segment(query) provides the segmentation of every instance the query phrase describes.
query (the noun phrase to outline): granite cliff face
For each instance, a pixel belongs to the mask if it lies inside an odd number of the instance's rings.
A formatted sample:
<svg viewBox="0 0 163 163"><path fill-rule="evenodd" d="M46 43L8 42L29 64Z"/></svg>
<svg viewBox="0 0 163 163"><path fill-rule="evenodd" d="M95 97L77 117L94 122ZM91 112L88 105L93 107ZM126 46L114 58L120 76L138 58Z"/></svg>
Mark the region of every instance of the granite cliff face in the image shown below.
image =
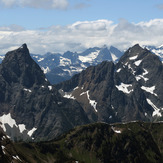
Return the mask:
<svg viewBox="0 0 163 163"><path fill-rule="evenodd" d="M62 97L54 87L49 83L40 67L36 64L29 54L29 51L25 43L21 47L16 50L7 53L4 60L0 66L0 116L1 126L7 134L13 139L50 139L74 127L74 126L84 124L89 122L86 115L81 107L77 102L72 100L68 100Z"/></svg>
<svg viewBox="0 0 163 163"><path fill-rule="evenodd" d="M79 102L84 109L89 118L91 122L100 121L109 123L118 122L125 122L138 120L147 121L155 121L163 119L162 115L163 109L163 90L162 92L163 84L163 67L161 62L158 57L146 49L142 48L137 44L125 52L117 64L110 62L105 61L98 65L90 67L83 71L79 74L75 75L72 79L61 83L56 86L62 96L75 99Z"/></svg>

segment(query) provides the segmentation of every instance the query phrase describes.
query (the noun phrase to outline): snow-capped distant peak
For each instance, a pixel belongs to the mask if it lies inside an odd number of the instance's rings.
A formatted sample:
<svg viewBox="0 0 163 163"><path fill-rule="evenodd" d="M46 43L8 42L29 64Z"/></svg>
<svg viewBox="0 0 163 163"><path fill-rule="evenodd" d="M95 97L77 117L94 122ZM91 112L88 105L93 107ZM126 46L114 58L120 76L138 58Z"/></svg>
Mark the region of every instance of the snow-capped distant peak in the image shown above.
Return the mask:
<svg viewBox="0 0 163 163"><path fill-rule="evenodd" d="M111 56L114 63L118 58L115 54L111 53Z"/></svg>
<svg viewBox="0 0 163 163"><path fill-rule="evenodd" d="M101 50L97 50L94 52L92 52L86 56L79 56L79 60L84 63L85 62L92 62L90 63L94 62L92 61L96 59L100 51Z"/></svg>

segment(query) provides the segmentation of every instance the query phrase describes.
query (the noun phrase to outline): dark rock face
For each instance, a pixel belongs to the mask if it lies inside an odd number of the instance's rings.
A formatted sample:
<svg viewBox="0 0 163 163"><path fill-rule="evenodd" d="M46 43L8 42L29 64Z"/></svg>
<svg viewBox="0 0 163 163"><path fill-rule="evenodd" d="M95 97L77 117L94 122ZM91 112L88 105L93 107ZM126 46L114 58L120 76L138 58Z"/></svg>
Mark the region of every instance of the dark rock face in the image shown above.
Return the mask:
<svg viewBox="0 0 163 163"><path fill-rule="evenodd" d="M83 110L79 104L76 101L64 99L58 92L49 82L45 77L44 73L40 68L33 60L30 56L26 44L25 44L16 50L7 53L5 58L0 66L0 117L4 124L6 128L6 132L13 140L16 136L18 131L29 136L22 136L22 139L27 138L31 136L36 139L51 139L65 131L66 131L74 127L74 126L84 124L89 122ZM8 117L8 121L4 121L4 117ZM12 131L13 128L17 128L17 131ZM11 120L15 125L9 124ZM12 121L15 120L15 122Z"/></svg>
<svg viewBox="0 0 163 163"><path fill-rule="evenodd" d="M149 121L158 120L162 120L163 103L162 99L163 94L162 90L163 84L163 73L162 71L163 67L161 62L158 57L146 49L141 48L139 45L136 45L126 51L117 64L115 64L112 62L103 62L96 66L87 68L87 69L79 74L74 76L71 80L66 81L60 84L56 85L56 88L59 89L63 96L66 94L69 94L77 100L81 105L84 109L88 116L91 121L100 121L112 123L113 122L122 122L138 120Z"/></svg>

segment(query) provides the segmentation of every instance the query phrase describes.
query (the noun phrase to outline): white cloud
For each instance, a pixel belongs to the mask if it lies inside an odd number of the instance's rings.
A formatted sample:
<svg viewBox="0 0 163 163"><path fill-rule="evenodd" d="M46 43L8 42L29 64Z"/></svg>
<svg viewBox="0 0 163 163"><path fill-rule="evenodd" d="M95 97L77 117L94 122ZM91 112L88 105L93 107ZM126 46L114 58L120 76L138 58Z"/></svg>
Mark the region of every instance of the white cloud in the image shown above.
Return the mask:
<svg viewBox="0 0 163 163"><path fill-rule="evenodd" d="M146 22L142 22L135 24L136 23L131 23L123 19L121 19L118 24L114 24L112 21L106 20L86 21L80 22L76 22L73 24L65 26L52 26L46 29L42 30L26 30L19 26L14 25L2 27L0 27L0 54L5 54L9 50L15 49L17 47L22 46L20 45L27 42L29 49L31 53L38 53L43 54L49 51L52 52L64 52L68 50L73 51L82 51L87 48L96 46L100 47L105 44L109 46L112 45L122 50L126 49L135 44L138 43L141 45L153 45L158 46L162 44L163 36L163 19L156 19Z"/></svg>
<svg viewBox="0 0 163 163"><path fill-rule="evenodd" d="M67 8L69 3L68 4L68 0L0 0L0 3L6 7L12 7L16 6L21 7L27 7L38 8L53 9L65 9Z"/></svg>

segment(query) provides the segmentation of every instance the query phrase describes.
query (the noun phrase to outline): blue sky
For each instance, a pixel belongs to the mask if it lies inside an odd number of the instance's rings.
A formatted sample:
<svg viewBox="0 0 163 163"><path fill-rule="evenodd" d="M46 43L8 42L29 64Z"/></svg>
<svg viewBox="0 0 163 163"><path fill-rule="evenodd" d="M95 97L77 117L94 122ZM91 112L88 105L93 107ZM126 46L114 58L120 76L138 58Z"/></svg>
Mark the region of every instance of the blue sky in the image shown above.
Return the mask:
<svg viewBox="0 0 163 163"><path fill-rule="evenodd" d="M1 48L0 54L18 46L22 43L27 42L33 53L46 53L47 51L58 52L63 52L67 50L76 51L81 51L91 46L102 46L103 44L116 46L121 49L124 49L132 45L137 42L141 44L147 44L156 45L163 44L163 40L162 35L159 36L162 31L163 15L163 0L139 0L135 1L129 0L36 0L38 1L30 0L0 0L0 50ZM155 37L152 43L150 39L154 37L149 35L154 30L153 26L155 26ZM134 40L135 32L139 33L141 35ZM120 39L115 35L119 34ZM84 40L88 40L86 44ZM69 40L66 43L65 39ZM134 31L132 36L132 30ZM123 31L123 36L121 32L121 31ZM127 39L123 39L124 36ZM17 41L13 42L13 39ZM76 39L77 34L78 38ZM125 40L128 39L128 42Z"/></svg>
<svg viewBox="0 0 163 163"><path fill-rule="evenodd" d="M54 25L64 25L71 24L77 21L89 21L101 19L106 19L114 21L116 24L120 18L124 18L130 22L134 22L136 23L142 21L148 21L152 19L159 18L163 18L163 6L161 11L161 5L163 5L163 0L138 0L134 1L130 0L68 0L68 5L63 8L44 8L44 6L37 7L27 6L29 5L16 6L16 2L10 6L6 6L1 2L0 15L0 20L4 20L0 22L0 26L15 24L22 26L27 29L34 29L42 27L46 27ZM3 0L6 1L12 1L10 0Z"/></svg>

